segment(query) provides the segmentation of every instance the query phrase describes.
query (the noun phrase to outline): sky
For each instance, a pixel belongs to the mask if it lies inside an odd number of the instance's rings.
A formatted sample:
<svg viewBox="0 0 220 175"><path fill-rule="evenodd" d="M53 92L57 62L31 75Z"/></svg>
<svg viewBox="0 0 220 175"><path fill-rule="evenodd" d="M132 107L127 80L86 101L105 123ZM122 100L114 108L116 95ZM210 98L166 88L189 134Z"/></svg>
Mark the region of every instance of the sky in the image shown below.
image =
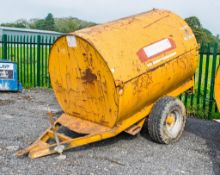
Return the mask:
<svg viewBox="0 0 220 175"><path fill-rule="evenodd" d="M170 10L185 18L189 16L198 16L203 26L208 29L215 34L220 34L220 0L0 0L1 7L0 14L0 23L8 22L12 22L18 19L43 18L50 12L56 17L76 17L85 20L92 21L98 23L102 23L116 19L136 14L142 12L150 10L153 8L165 9Z"/></svg>

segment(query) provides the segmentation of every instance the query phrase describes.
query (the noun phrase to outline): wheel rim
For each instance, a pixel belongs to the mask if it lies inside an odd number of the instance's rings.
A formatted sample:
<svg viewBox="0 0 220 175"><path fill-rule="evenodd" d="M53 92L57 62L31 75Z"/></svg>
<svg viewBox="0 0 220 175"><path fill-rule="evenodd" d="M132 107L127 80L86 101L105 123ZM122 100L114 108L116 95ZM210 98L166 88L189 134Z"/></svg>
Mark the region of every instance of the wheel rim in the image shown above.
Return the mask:
<svg viewBox="0 0 220 175"><path fill-rule="evenodd" d="M173 111L169 113L166 118L164 123L165 127L164 127L167 134L170 138L176 138L178 135L182 127L183 123L183 118L181 114L180 115L179 111Z"/></svg>

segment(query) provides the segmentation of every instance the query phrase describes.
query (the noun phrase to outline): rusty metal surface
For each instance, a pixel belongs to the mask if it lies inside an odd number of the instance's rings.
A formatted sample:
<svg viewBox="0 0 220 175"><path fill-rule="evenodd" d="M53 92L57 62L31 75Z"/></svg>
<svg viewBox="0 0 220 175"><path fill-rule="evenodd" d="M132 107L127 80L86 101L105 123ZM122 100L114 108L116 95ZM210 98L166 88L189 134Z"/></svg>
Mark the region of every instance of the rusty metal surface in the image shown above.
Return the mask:
<svg viewBox="0 0 220 175"><path fill-rule="evenodd" d="M104 61L94 48L85 41L79 38L77 40L77 47L75 48L69 47L65 37L58 40L53 47L50 56L50 60L49 69L51 78L52 86L54 90L56 96L61 106L66 113L79 118L83 119L109 127L113 127L116 121L117 117L118 107L118 99L115 87L113 78L107 66Z"/></svg>
<svg viewBox="0 0 220 175"><path fill-rule="evenodd" d="M179 17L171 12L163 10L152 10L152 11L115 21L109 23L78 31L58 39L53 46L51 51L49 65L49 70L53 89L58 100L65 113L103 126L112 128L121 122L137 113L146 106L150 106L159 98L174 91L176 96L184 92L181 86L192 78L196 69L198 62L197 42L189 26ZM190 84L191 88L194 85Z"/></svg>
<svg viewBox="0 0 220 175"><path fill-rule="evenodd" d="M33 144L26 148L17 152L17 156L22 156L27 154L32 159L52 154L57 153L56 149L57 143L48 144L50 139L54 140L56 139L54 134L53 128L57 125L57 130L62 126L66 127L71 130L76 131L83 133L90 133L82 136L74 137L70 137L60 133L56 133L60 141L59 144L63 146L65 150L78 147L87 144L113 137L124 131L132 135L136 135L141 129L144 123L146 117L151 110L153 104L144 106L141 110L127 118L122 121L118 122L114 128L109 128L98 125L92 122L89 122L85 120L65 114L64 114L54 122L54 127L50 126ZM175 89L168 94L167 95L171 96L175 96L179 94L179 92L183 92L191 88L193 84L193 80L190 80L183 84L181 86Z"/></svg>
<svg viewBox="0 0 220 175"><path fill-rule="evenodd" d="M62 115L57 121L57 123L61 124L63 126L67 127L69 129L78 133L87 134L95 134L104 132L109 130L110 128L99 125L93 122L90 122L86 120L81 119L77 117L71 116L67 114L62 114Z"/></svg>
<svg viewBox="0 0 220 175"><path fill-rule="evenodd" d="M219 113L220 111L220 66L217 71L217 72L215 80L215 88L214 86L215 90L215 94L216 102L218 107Z"/></svg>
<svg viewBox="0 0 220 175"><path fill-rule="evenodd" d="M143 119L137 123L131 126L125 130L125 132L131 135L133 135L133 136L138 134L141 130L144 124L145 120L145 118Z"/></svg>
<svg viewBox="0 0 220 175"><path fill-rule="evenodd" d="M100 53L110 69L113 70L113 76L115 80L120 80L125 82L144 73L148 70L154 68L163 63L174 58L193 50L196 52L197 44L196 40L189 26L180 17L176 15L171 12L163 10L153 10L149 12L143 13L119 20L114 21L109 23L77 31L72 34L78 36L87 41L96 48L96 50ZM158 55L150 61L157 60L160 58L170 54L176 51L176 55L169 58L169 59L151 67L146 66L149 62L142 63L139 59L137 54L140 49L146 46L166 38L173 40L176 46L174 50L171 50L161 55ZM192 62L194 61L192 58Z"/></svg>

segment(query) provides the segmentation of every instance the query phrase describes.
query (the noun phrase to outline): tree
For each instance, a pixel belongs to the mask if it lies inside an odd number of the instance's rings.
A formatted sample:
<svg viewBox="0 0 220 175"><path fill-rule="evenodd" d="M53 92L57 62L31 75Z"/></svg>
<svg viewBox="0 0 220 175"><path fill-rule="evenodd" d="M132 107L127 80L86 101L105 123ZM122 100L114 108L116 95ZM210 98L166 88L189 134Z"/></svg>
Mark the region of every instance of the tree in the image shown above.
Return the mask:
<svg viewBox="0 0 220 175"><path fill-rule="evenodd" d="M28 21L27 21L23 19L18 20L13 23L6 23L0 24L2 26L22 28L27 28L43 30L48 30L55 31L63 33L67 33L75 31L83 28L93 26L97 24L92 22L91 22L78 19L78 18L69 17L67 18L54 18L52 13L50 13L43 19L35 18Z"/></svg>
<svg viewBox="0 0 220 175"><path fill-rule="evenodd" d="M202 27L200 20L195 16L191 16L193 17L189 17L185 19L185 20L191 28L196 29L201 29Z"/></svg>
<svg viewBox="0 0 220 175"><path fill-rule="evenodd" d="M95 23L85 21L77 19L78 18L67 17L69 18L56 18L55 21L55 30L59 32L66 33L72 32L83 28L91 26L96 25Z"/></svg>
<svg viewBox="0 0 220 175"><path fill-rule="evenodd" d="M49 30L54 31L55 29L55 21L52 14L50 13L44 18L46 19L38 19L30 20L30 28L44 30Z"/></svg>
<svg viewBox="0 0 220 175"><path fill-rule="evenodd" d="M199 19L200 18L198 18L194 16L190 17L189 17L185 19L185 20L191 28L193 31L198 42L200 43L204 42L213 44L219 41L218 40L208 29L202 27L202 25Z"/></svg>
<svg viewBox="0 0 220 175"><path fill-rule="evenodd" d="M53 15L50 13L49 13L45 19L44 21L44 25L43 29L46 30L52 30L52 32L55 28L55 23Z"/></svg>
<svg viewBox="0 0 220 175"><path fill-rule="evenodd" d="M44 19L42 19L35 21L35 22L32 26L32 28L36 29L40 29L43 30L44 29L45 21Z"/></svg>
<svg viewBox="0 0 220 175"><path fill-rule="evenodd" d="M1 24L1 26L8 27L23 28L28 28L28 22L26 20L22 19L18 20L16 22L12 23L5 23Z"/></svg>

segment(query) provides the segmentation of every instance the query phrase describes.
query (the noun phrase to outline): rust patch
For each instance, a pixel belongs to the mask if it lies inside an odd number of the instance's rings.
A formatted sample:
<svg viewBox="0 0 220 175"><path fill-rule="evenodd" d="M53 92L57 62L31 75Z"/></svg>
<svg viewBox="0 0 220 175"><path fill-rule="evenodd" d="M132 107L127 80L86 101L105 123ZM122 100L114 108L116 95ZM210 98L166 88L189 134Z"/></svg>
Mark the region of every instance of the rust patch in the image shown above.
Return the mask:
<svg viewBox="0 0 220 175"><path fill-rule="evenodd" d="M84 71L84 75L81 79L85 81L85 83L91 83L96 80L97 80L97 76L93 73L92 73L91 69L87 68L85 72Z"/></svg>
<svg viewBox="0 0 220 175"><path fill-rule="evenodd" d="M72 114L76 116L80 116L81 115L77 112L72 112Z"/></svg>
<svg viewBox="0 0 220 175"><path fill-rule="evenodd" d="M101 133L106 131L110 129L109 128L99 124L86 120L82 119L77 116L65 114L63 114L57 121L57 123L59 123L63 126L71 130L72 131L82 134L92 134Z"/></svg>

